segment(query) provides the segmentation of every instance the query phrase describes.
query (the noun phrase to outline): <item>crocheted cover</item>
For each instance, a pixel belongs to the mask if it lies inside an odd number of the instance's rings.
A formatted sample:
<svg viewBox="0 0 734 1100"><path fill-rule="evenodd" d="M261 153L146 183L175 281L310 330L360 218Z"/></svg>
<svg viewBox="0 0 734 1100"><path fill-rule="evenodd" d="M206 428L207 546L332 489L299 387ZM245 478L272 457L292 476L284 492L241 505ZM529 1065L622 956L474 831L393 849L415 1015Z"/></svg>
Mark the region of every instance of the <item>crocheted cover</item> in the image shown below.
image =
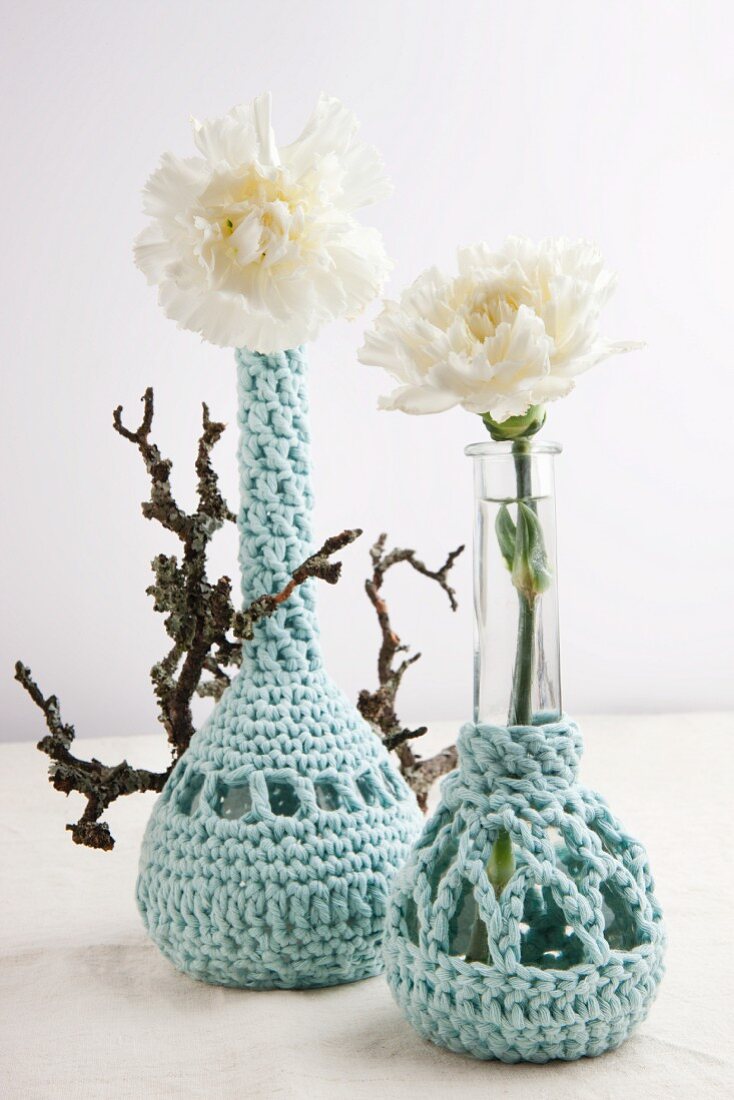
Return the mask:
<svg viewBox="0 0 734 1100"><path fill-rule="evenodd" d="M384 949L388 982L399 1005L420 1034L440 1045L484 1059L542 1062L598 1054L620 1044L647 1012L661 977L664 934L645 850L625 832L599 795L576 784L581 741L577 726L566 717L560 722L507 728L468 724L459 735L460 768L444 780L440 808L424 829L406 867L396 878L389 910ZM498 830L507 829L512 841L516 871L497 899L485 871ZM485 924L490 963L465 961L477 914Z"/></svg>
<svg viewBox="0 0 734 1100"><path fill-rule="evenodd" d="M376 736L328 678L322 665L311 585L308 581L269 619L257 625L255 639L245 645L242 668L174 770L153 811L142 847L137 899L149 935L176 967L196 978L223 985L262 988L322 986L364 978L382 969L380 951L390 879L404 860L421 822L415 800ZM242 586L244 601L281 589L291 571L311 552L309 468L304 354L300 349L267 357L238 351L241 498L240 515Z"/></svg>

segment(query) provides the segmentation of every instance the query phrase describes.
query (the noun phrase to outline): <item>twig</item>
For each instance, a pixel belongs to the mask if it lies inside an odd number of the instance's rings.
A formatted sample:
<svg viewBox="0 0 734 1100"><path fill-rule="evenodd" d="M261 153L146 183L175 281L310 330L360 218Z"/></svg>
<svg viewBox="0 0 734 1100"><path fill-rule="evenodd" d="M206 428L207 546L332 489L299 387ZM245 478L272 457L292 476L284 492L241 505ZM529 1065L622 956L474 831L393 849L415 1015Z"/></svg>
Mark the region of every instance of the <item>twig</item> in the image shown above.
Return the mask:
<svg viewBox="0 0 734 1100"><path fill-rule="evenodd" d="M451 552L439 570L431 570L418 558L414 550L397 548L385 553L386 536L383 532L370 550L373 573L365 582L366 593L375 610L381 633L381 641L377 665L379 687L375 691L361 690L357 707L390 751L395 751L404 777L414 791L421 809L426 810L428 791L435 780L456 766L456 750L453 746L425 760L414 752L409 743L427 732L425 725L412 730L403 726L396 713L395 701L405 673L421 657L419 652L395 661L399 654L408 654L409 648L393 629L382 588L387 572L398 563L406 562L418 573L436 582L447 595L452 611L457 609L456 593L448 581L448 574L464 549L463 545Z"/></svg>
<svg viewBox="0 0 734 1100"><path fill-rule="evenodd" d="M362 533L362 529L350 529L327 539L318 551L303 562L293 573L290 579L280 591L272 595L263 595L257 599L245 610L234 614L232 625L233 632L236 638L246 641L252 640L254 626L260 619L270 616L284 602L289 598L295 588L311 578L318 578L329 584L336 584L341 574L342 562L331 562L330 557L355 541Z"/></svg>
<svg viewBox="0 0 734 1100"><path fill-rule="evenodd" d="M115 844L107 823L98 821L112 801L122 796L137 792L161 791L173 765L161 773L133 767L125 760L113 767L106 766L96 759L82 760L70 752L75 736L74 727L62 721L58 700L55 694L45 698L32 676L31 670L18 661L15 666L15 676L44 714L49 733L36 746L50 757L49 780L56 789L67 794L73 791L81 793L87 800L86 808L77 823L66 825L75 843L109 851Z"/></svg>
<svg viewBox="0 0 734 1100"><path fill-rule="evenodd" d="M151 483L150 498L142 504L142 515L157 522L177 536L182 544L181 562L175 556L159 555L153 561L154 582L146 591L154 597L154 609L166 615L165 628L173 644L164 658L151 668L151 678L159 709L159 720L164 725L175 760L184 752L194 732L191 701L198 688L212 648L222 642L222 657L228 652L226 633L232 623L231 582L225 575L212 585L206 573L208 547L214 534L227 522L236 520L219 491L218 478L211 465L211 452L226 427L223 423L212 421L206 403L202 407L202 433L199 439L196 462L198 507L189 514L173 498L170 481L172 462L162 457L159 447L150 439L154 413L154 392L149 386L143 397L144 413L139 427L133 431L123 425L121 405L113 412L113 425L118 434L136 445L144 461Z"/></svg>

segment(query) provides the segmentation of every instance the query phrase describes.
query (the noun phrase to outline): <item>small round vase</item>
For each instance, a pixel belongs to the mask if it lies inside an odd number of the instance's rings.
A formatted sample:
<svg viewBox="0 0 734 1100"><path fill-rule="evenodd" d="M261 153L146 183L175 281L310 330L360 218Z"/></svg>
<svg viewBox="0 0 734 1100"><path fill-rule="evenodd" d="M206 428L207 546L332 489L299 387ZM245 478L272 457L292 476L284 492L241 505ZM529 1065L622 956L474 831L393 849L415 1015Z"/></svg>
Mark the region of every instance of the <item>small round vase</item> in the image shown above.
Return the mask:
<svg viewBox="0 0 734 1100"><path fill-rule="evenodd" d="M416 801L376 736L326 674L321 655L310 581L298 588L274 615L256 626L254 640L245 643L240 671L177 764L155 806L144 838L137 889L138 905L150 936L173 965L196 979L222 985L256 989L320 987L358 980L379 972L387 899L392 877L406 857L421 820ZM268 356L238 351L241 573L245 606L261 594L278 592L312 550L310 534L311 500L304 353L301 349Z"/></svg>
<svg viewBox="0 0 734 1100"><path fill-rule="evenodd" d="M474 721L463 727L458 742L459 767L443 783L441 802L395 882L388 915L384 950L388 983L405 1016L422 1036L446 1048L482 1059L541 1062L600 1054L619 1045L646 1015L663 972L664 931L645 849L628 835L599 795L578 785L581 734L561 708L553 463L557 445L523 441L522 445L483 443L468 449L476 464Z"/></svg>
<svg viewBox="0 0 734 1100"><path fill-rule="evenodd" d="M482 1059L539 1062L600 1054L619 1045L646 1015L662 975L664 936L645 849L625 832L600 796L576 784L581 740L575 723L565 717L556 722L510 728L466 724L459 737L459 769L444 781L440 807L425 828L406 867L396 878L384 946L388 984L408 1019L421 1035L444 1047ZM497 898L488 878L487 866L500 829L509 833L514 851L515 873ZM478 920L482 922L487 962L466 960Z"/></svg>

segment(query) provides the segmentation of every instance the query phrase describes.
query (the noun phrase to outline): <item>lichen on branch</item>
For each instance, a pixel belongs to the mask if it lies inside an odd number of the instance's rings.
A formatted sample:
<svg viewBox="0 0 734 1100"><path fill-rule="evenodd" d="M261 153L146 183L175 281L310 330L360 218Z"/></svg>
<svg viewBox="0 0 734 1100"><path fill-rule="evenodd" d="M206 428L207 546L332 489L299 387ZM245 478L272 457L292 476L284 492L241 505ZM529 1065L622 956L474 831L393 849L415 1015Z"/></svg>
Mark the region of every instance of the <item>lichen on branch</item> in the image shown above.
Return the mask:
<svg viewBox="0 0 734 1100"><path fill-rule="evenodd" d="M202 432L199 440L195 467L197 476L197 506L190 514L178 505L171 490L171 461L163 457L151 437L154 409L153 389L149 387L143 396L144 412L140 426L133 431L123 425L121 405L114 410L113 425L118 434L136 445L142 457L150 479L150 498L141 504L144 518L155 520L178 538L181 544L181 556L160 554L152 562L154 581L146 591L154 598L154 609L165 615L165 629L173 644L165 655L150 671L159 712L159 721L164 725L175 759L185 750L194 732L191 704L213 648L222 649L222 657L230 652L227 634L232 622L231 581L224 575L212 584L207 577L207 552L213 535L228 521L234 522L235 517L223 499L211 461L211 452L225 428L224 424L211 420L207 405L203 404Z"/></svg>
<svg viewBox="0 0 734 1100"><path fill-rule="evenodd" d="M49 770L49 779L55 789L65 793L78 792L87 799L86 808L77 823L66 825L75 843L109 851L115 844L107 823L99 820L113 800L131 793L162 790L170 770L156 772L133 767L125 760L115 766L106 766L95 758L84 760L74 755L70 748L76 735L73 725L63 722L57 697L53 695L45 697L34 680L30 669L19 661L15 664L15 676L44 714L49 733L36 746L52 760Z"/></svg>
<svg viewBox="0 0 734 1100"><path fill-rule="evenodd" d="M262 594L244 609L234 610L229 576L210 581L207 574L207 555L211 539L224 524L237 521L220 491L210 456L226 425L212 420L205 403L196 459L196 507L189 513L175 500L171 485L172 464L151 438L154 414L154 391L148 387L143 397L143 417L134 431L123 423L121 405L113 411L114 430L135 445L142 458L150 481L149 498L142 503L142 514L176 536L181 545L180 554L160 554L151 562L154 580L147 590L163 620L171 645L150 672L160 722L165 728L171 751L169 767L159 773L131 766L126 760L110 767L94 758L86 760L73 754L74 727L62 720L57 696L44 696L28 667L17 661L15 676L44 715L48 732L37 747L51 759L49 782L63 793L78 792L87 802L79 821L67 826L75 843L106 851L116 843L102 815L116 798L138 792L161 791L175 763L185 752L195 731L191 704L195 695L219 699L230 682L230 671L241 666L243 646L253 638L257 623L273 614L301 584L312 578L335 584L343 567L332 558L361 535L360 529L348 529L327 539L320 548L297 568L279 592ZM401 770L424 811L431 784L456 764L456 751L453 746L425 760L412 750L411 742L425 733L427 727L404 728L395 711L396 697L407 669L420 658L419 652L408 656L408 648L393 630L382 589L387 572L399 563L407 563L413 570L440 585L455 611L456 595L447 578L463 546L449 554L441 568L432 571L408 548L385 551L386 535L381 535L371 550L372 572L364 586L377 615L382 638L378 657L378 689L359 693L358 708L388 749L396 753Z"/></svg>
<svg viewBox="0 0 734 1100"><path fill-rule="evenodd" d="M153 390L148 388L143 397L144 412L139 428L132 430L123 425L121 405L113 413L113 425L118 434L138 447L150 479L150 497L141 505L144 517L157 521L181 541L181 556L160 554L152 562L154 581L146 591L153 597L155 610L165 615L165 629L172 643L164 657L153 666L150 673L159 713L171 747L171 762L163 773L134 768L125 761L113 766L79 758L70 750L75 736L74 727L62 720L56 695L45 697L27 666L17 661L14 675L43 713L49 733L37 745L51 760L50 781L58 791L81 793L88 802L78 822L67 826L77 844L108 850L115 845L107 823L99 820L114 800L130 793L161 790L174 764L184 754L195 731L191 705L195 693L219 698L230 679L225 668L241 664L242 645L251 639L257 622L271 615L303 583L313 577L334 585L340 576L341 564L331 559L360 535L361 530L346 530L326 540L323 545L297 568L280 591L261 595L241 611L232 606L230 578L223 576L212 584L207 577L207 552L213 535L226 523L237 520L222 497L211 461L211 452L226 426L211 419L205 403L196 460L197 507L188 513L176 501L171 490L171 460L164 458L151 437L154 412Z"/></svg>

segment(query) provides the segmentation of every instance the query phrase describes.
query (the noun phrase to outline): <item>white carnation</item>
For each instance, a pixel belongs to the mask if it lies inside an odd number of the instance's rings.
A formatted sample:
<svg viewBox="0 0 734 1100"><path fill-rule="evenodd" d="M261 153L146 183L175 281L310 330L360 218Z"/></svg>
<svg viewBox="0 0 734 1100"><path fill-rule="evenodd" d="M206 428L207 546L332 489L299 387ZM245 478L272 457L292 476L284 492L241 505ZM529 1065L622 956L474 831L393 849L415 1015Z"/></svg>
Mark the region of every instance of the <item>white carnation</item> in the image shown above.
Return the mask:
<svg viewBox="0 0 734 1100"><path fill-rule="evenodd" d="M538 243L511 236L497 253L482 244L458 250L458 275L450 279L435 269L426 270L396 301L387 301L358 355L362 363L384 367L401 385L379 403L381 407L416 414L439 412L458 405L471 412L490 415L497 423L526 413L529 408L566 395L572 390L575 376L614 353L635 349L641 344L611 342L598 335L599 313L614 289L615 277L605 270L599 250L590 242L552 239Z"/></svg>
<svg viewBox="0 0 734 1100"><path fill-rule="evenodd" d="M144 190L144 208L152 222L136 239L135 259L150 283L159 286L159 301L167 316L216 345L241 347L266 353L294 347L315 337L322 323L340 317L354 317L379 294L391 266L378 231L361 226L351 212L386 195L390 189L378 151L356 139L357 118L336 99L322 96L299 139L279 149L270 124L270 95L264 95L218 119L191 123L199 156L183 160L167 153Z"/></svg>

